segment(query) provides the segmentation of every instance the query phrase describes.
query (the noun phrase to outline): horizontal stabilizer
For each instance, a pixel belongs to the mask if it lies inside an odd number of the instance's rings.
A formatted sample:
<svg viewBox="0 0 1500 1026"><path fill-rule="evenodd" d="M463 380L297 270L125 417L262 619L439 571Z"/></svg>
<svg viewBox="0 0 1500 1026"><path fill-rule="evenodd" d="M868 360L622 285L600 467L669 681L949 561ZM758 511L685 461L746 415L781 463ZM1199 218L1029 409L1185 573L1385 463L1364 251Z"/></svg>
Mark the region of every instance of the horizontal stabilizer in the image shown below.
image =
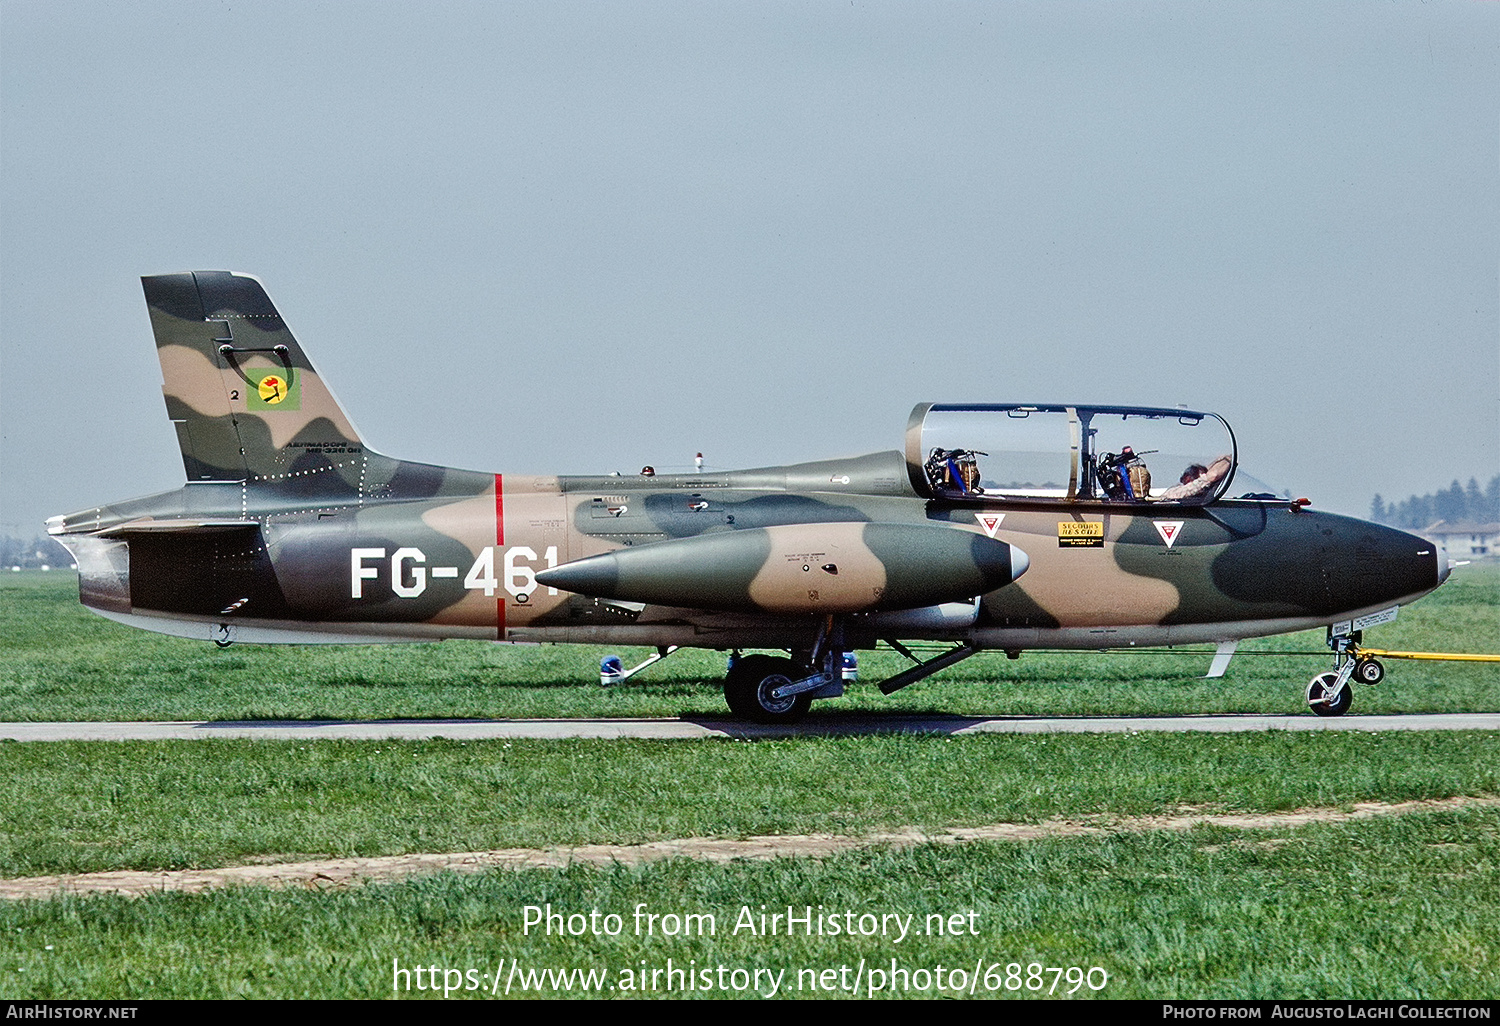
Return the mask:
<svg viewBox="0 0 1500 1026"><path fill-rule="evenodd" d="M125 537L135 534L194 534L217 533L260 527L259 522L254 520L224 519L166 519L140 518L98 532L101 537Z"/></svg>

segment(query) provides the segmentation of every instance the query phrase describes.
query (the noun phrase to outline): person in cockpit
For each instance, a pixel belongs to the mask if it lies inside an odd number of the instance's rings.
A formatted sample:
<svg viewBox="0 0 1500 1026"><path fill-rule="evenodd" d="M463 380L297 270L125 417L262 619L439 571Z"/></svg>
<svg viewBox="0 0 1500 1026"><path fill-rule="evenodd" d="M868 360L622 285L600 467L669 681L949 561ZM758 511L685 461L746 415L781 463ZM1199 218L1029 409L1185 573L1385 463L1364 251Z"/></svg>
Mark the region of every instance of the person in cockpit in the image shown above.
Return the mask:
<svg viewBox="0 0 1500 1026"><path fill-rule="evenodd" d="M1209 467L1196 463L1189 465L1182 473L1179 484L1166 489L1159 498L1168 501L1179 501L1207 495L1213 487L1225 477L1232 465L1232 458L1227 454L1216 459Z"/></svg>
<svg viewBox="0 0 1500 1026"><path fill-rule="evenodd" d="M1193 463L1184 470L1179 480L1179 484L1185 486L1190 484L1208 472L1208 468L1203 464Z"/></svg>

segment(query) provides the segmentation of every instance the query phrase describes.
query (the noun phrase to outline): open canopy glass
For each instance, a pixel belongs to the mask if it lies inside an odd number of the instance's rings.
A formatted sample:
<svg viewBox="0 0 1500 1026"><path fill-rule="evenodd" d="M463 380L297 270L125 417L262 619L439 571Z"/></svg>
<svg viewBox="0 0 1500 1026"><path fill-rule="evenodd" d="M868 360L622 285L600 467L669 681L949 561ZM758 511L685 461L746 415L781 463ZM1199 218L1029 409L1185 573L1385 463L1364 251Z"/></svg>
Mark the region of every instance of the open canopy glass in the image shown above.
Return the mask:
<svg viewBox="0 0 1500 1026"><path fill-rule="evenodd" d="M907 426L905 455L910 479L920 493L936 498L986 500L995 498L1142 503L1208 503L1226 494L1235 473L1237 452L1232 429L1219 415L1177 408L1003 404L923 404L915 408Z"/></svg>

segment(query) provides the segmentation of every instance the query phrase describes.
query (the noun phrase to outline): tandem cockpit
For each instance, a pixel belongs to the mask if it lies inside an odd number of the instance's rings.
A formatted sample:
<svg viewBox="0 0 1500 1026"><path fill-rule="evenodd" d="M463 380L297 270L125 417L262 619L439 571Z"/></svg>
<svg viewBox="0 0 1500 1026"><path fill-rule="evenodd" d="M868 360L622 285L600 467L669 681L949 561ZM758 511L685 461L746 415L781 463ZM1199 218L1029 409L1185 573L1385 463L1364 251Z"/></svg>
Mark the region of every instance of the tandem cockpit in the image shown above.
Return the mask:
<svg viewBox="0 0 1500 1026"><path fill-rule="evenodd" d="M1008 500L1153 504L1207 504L1228 494L1237 471L1237 447L1229 424L1217 414L1174 408L998 404L921 404L913 410L905 437L905 457L910 481L923 496L953 500ZM1253 484L1249 498L1276 498Z"/></svg>

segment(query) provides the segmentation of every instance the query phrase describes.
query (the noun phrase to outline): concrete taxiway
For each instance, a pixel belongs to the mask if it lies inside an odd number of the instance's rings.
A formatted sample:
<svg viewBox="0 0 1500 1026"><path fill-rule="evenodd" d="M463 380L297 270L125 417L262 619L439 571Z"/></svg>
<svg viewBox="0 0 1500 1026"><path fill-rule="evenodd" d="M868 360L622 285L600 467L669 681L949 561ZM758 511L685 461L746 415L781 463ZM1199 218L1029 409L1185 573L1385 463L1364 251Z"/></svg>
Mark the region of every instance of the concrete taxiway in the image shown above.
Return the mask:
<svg viewBox="0 0 1500 1026"><path fill-rule="evenodd" d="M1359 715L1331 718L1300 715L1230 714L1191 716L1121 717L976 717L892 714L879 716L838 715L814 716L795 726L762 726L724 719L702 718L495 720L455 720L123 722L0 722L0 741L228 739L301 740L338 739L433 739L478 740L528 738L681 739L723 738L738 739L885 734L1088 733L1175 732L1224 733L1255 731L1343 731L1500 730L1500 713Z"/></svg>

